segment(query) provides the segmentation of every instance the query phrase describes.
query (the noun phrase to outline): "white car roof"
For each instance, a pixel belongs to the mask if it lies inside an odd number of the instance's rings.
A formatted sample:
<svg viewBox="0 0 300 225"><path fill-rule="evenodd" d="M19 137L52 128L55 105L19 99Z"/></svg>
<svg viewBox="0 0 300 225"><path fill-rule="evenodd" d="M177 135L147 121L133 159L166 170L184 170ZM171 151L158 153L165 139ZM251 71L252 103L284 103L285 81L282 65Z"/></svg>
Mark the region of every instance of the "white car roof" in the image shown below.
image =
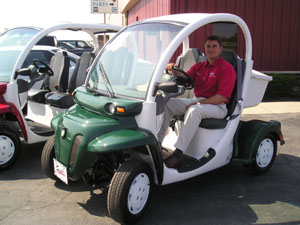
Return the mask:
<svg viewBox="0 0 300 225"><path fill-rule="evenodd" d="M38 30L45 30L51 28L55 30L53 31L60 30L71 30L75 31L78 30L88 31L94 34L95 34L112 31L110 32L118 32L118 31L123 28L120 26L108 24L94 23L89 24L79 23L62 22L58 23L54 23L49 25L43 26L22 26L22 28L30 28ZM21 27L16 27L12 29L20 28Z"/></svg>
<svg viewBox="0 0 300 225"><path fill-rule="evenodd" d="M245 40L246 50L245 59L252 59L252 40L251 35L246 23L239 17L233 14L225 13L185 13L183 14L175 14L158 17L146 19L135 23L132 25L152 22L157 23L161 22L170 23L182 23L186 25L180 34L176 35L182 36L186 33L189 33L204 25L216 22L232 22L237 24L241 29L244 35Z"/></svg>
<svg viewBox="0 0 300 225"><path fill-rule="evenodd" d="M234 21L239 17L235 15L226 13L186 13L182 14L175 14L158 17L146 19L141 21L142 22L168 22L173 22L190 24L200 20L205 21L211 20L212 22L217 21L226 21L230 20Z"/></svg>

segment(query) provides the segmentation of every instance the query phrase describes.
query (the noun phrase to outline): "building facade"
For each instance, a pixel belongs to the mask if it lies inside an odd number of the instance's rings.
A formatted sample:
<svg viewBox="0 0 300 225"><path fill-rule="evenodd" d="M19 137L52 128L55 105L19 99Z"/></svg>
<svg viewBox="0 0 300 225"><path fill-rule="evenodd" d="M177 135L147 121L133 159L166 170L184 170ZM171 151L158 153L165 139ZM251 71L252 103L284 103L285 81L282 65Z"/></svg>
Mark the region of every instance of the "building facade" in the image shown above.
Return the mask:
<svg viewBox="0 0 300 225"><path fill-rule="evenodd" d="M247 24L252 35L253 47L253 51L254 69L267 72L296 73L300 73L300 0L131 0L127 0L121 10L125 15L125 21L128 24L147 18L180 13L231 13L240 16ZM224 25L213 25L207 27L204 31L199 34L193 36L190 41L193 47L203 49L204 38L210 34L219 34L220 30L218 26L222 27ZM243 56L245 51L243 40L243 36L240 30L229 25L229 30L236 31L235 38L228 36L231 41L226 42L233 44L232 47L237 51L238 55ZM233 42L236 42L236 47Z"/></svg>

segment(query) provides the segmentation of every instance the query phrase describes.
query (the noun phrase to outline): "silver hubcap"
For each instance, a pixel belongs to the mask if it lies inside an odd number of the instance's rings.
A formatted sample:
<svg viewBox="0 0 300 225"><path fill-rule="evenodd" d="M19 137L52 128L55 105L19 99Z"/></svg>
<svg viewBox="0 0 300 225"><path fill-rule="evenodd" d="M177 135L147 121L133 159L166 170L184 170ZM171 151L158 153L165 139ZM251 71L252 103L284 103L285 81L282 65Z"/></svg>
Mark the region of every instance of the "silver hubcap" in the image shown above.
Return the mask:
<svg viewBox="0 0 300 225"><path fill-rule="evenodd" d="M9 137L4 135L0 135L0 165L2 165L8 162L13 156L15 151L15 147L13 141Z"/></svg>
<svg viewBox="0 0 300 225"><path fill-rule="evenodd" d="M143 209L147 201L149 195L150 189L150 181L148 175L144 173L141 173L136 176L133 181L130 187L128 195L128 208L131 214L136 214L140 213Z"/></svg>
<svg viewBox="0 0 300 225"><path fill-rule="evenodd" d="M274 152L274 145L271 139L267 138L268 139L264 139L260 144L256 155L256 159L257 165L261 168L267 167L270 163L272 159Z"/></svg>

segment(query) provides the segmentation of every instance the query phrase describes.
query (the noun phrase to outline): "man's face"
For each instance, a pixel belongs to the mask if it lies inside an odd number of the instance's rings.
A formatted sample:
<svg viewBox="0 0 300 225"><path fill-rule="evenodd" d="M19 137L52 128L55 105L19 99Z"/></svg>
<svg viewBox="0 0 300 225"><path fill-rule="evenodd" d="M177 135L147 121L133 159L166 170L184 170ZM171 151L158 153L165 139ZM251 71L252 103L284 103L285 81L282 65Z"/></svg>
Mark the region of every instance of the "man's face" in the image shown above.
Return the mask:
<svg viewBox="0 0 300 225"><path fill-rule="evenodd" d="M218 41L213 40L211 41L212 40L207 40L205 44L205 53L208 58L209 59L214 61L215 60L219 57L222 51L222 47L219 45Z"/></svg>

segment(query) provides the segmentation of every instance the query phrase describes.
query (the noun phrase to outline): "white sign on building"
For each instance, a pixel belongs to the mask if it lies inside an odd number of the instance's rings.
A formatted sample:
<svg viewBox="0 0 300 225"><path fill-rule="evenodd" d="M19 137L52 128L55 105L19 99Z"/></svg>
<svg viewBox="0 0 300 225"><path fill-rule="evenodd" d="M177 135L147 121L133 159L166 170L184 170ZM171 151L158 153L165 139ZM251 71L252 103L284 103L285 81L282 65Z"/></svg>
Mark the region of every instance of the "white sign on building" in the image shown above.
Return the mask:
<svg viewBox="0 0 300 225"><path fill-rule="evenodd" d="M118 0L91 0L91 13L118 13Z"/></svg>

